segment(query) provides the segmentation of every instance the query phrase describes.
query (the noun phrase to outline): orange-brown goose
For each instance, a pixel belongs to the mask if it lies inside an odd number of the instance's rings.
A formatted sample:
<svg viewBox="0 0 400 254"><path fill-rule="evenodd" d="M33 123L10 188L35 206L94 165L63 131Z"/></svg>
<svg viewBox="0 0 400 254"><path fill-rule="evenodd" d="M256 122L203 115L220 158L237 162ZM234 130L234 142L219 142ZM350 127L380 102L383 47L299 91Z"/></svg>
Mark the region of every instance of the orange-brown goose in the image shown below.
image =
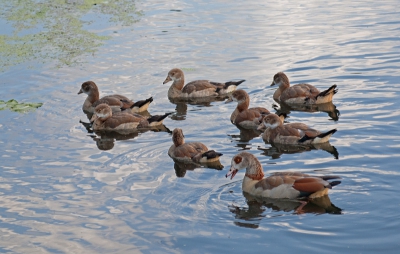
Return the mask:
<svg viewBox="0 0 400 254"><path fill-rule="evenodd" d="M336 85L332 85L331 87L326 90L321 92L315 87L309 84L299 84L291 86L288 77L283 72L279 72L274 75L272 85L270 86L277 85L278 87L273 96L274 100L280 102L284 102L289 105L294 104L321 104L331 102L333 95L337 93Z"/></svg>
<svg viewBox="0 0 400 254"><path fill-rule="evenodd" d="M119 112L113 113L109 105L104 103L99 105L95 108L93 116L91 120L93 122L92 126L94 130L104 130L108 131L117 130L131 130L139 128L147 128L155 126L161 125L166 117L172 113L167 113L163 115L156 115L148 118L138 114L129 112Z"/></svg>
<svg viewBox="0 0 400 254"><path fill-rule="evenodd" d="M147 99L134 102L126 97L122 95L117 94L105 96L100 98L99 94L99 90L95 82L91 81L87 81L82 84L78 94L84 93L88 95L82 107L82 110L89 113L93 113L96 106L103 103L108 104L114 112L131 109L129 110L134 113L138 112L142 112L147 110L150 104L154 99L151 97Z"/></svg>
<svg viewBox="0 0 400 254"><path fill-rule="evenodd" d="M185 85L184 74L182 70L177 68L173 68L173 69L169 71L167 76L163 84L165 84L171 81L173 82L168 91L168 97L171 99L186 99L193 98L210 97L223 96L235 90L238 85L246 80L235 81L231 81L224 83L213 82L206 80L198 80L190 82Z"/></svg>
<svg viewBox="0 0 400 254"><path fill-rule="evenodd" d="M173 145L169 148L168 154L170 157L178 161L185 162L206 163L218 161L220 156L223 154L217 152L213 150L209 150L206 145L200 142L191 142L185 143L185 141L182 129L178 128L173 129L172 137Z"/></svg>
<svg viewBox="0 0 400 254"><path fill-rule="evenodd" d="M295 145L298 144L314 144L328 142L330 138L337 130L333 129L327 132L323 133L317 130L313 129L302 123L293 123L283 124L279 116L275 114L269 114L264 117L258 129L265 129L262 135L263 140L268 143L291 144Z"/></svg>

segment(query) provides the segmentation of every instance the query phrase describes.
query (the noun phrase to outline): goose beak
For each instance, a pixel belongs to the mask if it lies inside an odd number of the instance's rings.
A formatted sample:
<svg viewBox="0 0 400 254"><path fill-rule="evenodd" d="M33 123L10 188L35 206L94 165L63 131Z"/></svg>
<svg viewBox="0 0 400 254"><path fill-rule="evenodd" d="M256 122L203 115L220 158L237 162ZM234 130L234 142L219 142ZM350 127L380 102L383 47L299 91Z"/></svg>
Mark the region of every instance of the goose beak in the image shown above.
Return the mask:
<svg viewBox="0 0 400 254"><path fill-rule="evenodd" d="M81 88L77 94L79 94L83 93L82 88Z"/></svg>
<svg viewBox="0 0 400 254"><path fill-rule="evenodd" d="M232 96L228 96L230 97L225 101L225 104L229 103L233 101Z"/></svg>
<svg viewBox="0 0 400 254"><path fill-rule="evenodd" d="M238 170L231 166L230 170L229 171L226 175L226 177L231 176L231 180L232 180L234 176L235 176L238 171Z"/></svg>
<svg viewBox="0 0 400 254"><path fill-rule="evenodd" d="M169 77L169 74L164 81L163 84L165 84L173 80Z"/></svg>
<svg viewBox="0 0 400 254"><path fill-rule="evenodd" d="M92 123L98 118L96 114L93 114L90 120L91 124Z"/></svg>

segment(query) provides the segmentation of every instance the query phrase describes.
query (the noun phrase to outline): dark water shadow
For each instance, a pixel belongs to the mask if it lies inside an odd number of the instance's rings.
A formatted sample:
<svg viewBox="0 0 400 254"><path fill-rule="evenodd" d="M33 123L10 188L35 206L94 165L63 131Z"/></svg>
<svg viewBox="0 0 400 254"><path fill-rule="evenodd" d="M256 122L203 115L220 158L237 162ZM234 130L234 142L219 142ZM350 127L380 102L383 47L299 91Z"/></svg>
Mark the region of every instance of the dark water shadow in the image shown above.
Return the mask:
<svg viewBox="0 0 400 254"><path fill-rule="evenodd" d="M229 134L229 136L239 142L248 142L255 138L259 137L262 133L262 132L255 129L249 129L243 128L239 126L236 126L239 131L239 135L237 134Z"/></svg>
<svg viewBox="0 0 400 254"><path fill-rule="evenodd" d="M126 140L133 139L141 134L149 131L156 132L165 132L172 133L172 131L168 129L165 125L161 125L148 128L137 129L129 130L107 131L94 131L92 128L92 124L90 123L79 121L83 125L90 135L89 136L95 141L97 146L99 150L111 150L114 146L116 141Z"/></svg>
<svg viewBox="0 0 400 254"><path fill-rule="evenodd" d="M243 194L246 199L247 207L240 207L233 205L228 206L230 212L235 215L235 219L234 224L241 227L252 228L258 228L261 221L267 216L274 216L274 214L267 213L268 209L272 212L291 212L294 214L302 214L307 213L319 215L320 214L342 214L342 209L337 207L333 204L332 204L328 195L319 198L308 200L306 205L299 210L299 208L302 204L300 200L279 199L263 198L258 198L244 192ZM279 214L275 215L279 217Z"/></svg>
<svg viewBox="0 0 400 254"><path fill-rule="evenodd" d="M311 144L303 145L305 144L294 145L280 144L270 143L271 147L267 148L263 148L259 147L257 149L262 151L264 152L260 154L270 157L272 157L272 159L276 159L280 158L282 154L293 154L305 152L313 150L322 150L327 152L332 155L335 159L339 159L339 154L336 148L329 143L330 142L324 142L326 143L315 144Z"/></svg>
<svg viewBox="0 0 400 254"><path fill-rule="evenodd" d="M235 126L239 129L239 134L228 134L228 136L233 140L231 141L235 143L235 147L239 148L239 151L247 150L251 150L251 145L250 141L258 137L262 134L262 132L254 129L246 129L239 126Z"/></svg>
<svg viewBox="0 0 400 254"><path fill-rule="evenodd" d="M339 120L340 112L332 102L324 103L325 104L309 105L289 105L283 102L277 105L275 103L272 107L276 110L276 114L284 114L289 115L292 111L311 112L309 113L316 112L323 112L327 113L330 118L329 120L337 121Z"/></svg>
<svg viewBox="0 0 400 254"><path fill-rule="evenodd" d="M170 102L176 105L176 109L175 107L176 112L177 113L172 116L171 115L171 119L179 121L187 119L186 118L186 117L188 109L188 105L193 105L206 107L210 107L212 106L212 102L223 101L228 97L226 96L219 96L217 97L211 97L197 98L177 99L173 99L169 98Z"/></svg>
<svg viewBox="0 0 400 254"><path fill-rule="evenodd" d="M174 160L174 166L175 172L177 177L183 177L185 176L187 171L193 171L197 168L208 168L217 170L221 170L225 167L220 163L220 161L206 163L202 163L198 164L193 162L181 162Z"/></svg>

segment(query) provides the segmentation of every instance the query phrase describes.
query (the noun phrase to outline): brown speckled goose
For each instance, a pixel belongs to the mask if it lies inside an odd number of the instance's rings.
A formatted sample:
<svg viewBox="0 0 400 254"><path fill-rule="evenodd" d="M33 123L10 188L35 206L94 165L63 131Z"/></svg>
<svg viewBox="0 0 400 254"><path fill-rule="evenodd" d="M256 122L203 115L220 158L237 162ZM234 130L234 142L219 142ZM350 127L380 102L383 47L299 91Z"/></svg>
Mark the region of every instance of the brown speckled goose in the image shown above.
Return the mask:
<svg viewBox="0 0 400 254"><path fill-rule="evenodd" d="M279 172L271 174L271 176L264 178L263 168L258 159L253 155L247 152L241 152L232 158L230 170L226 175L226 177L231 176L231 180L235 176L238 171L242 169L247 169L242 184L242 191L258 197L273 198L282 198L293 199L305 197L312 198L317 198L328 194L328 189L331 189L332 187L341 183L340 181L336 181L328 182L328 180L341 178L337 176L313 176L297 172Z"/></svg>
<svg viewBox="0 0 400 254"><path fill-rule="evenodd" d="M205 163L218 161L220 156L223 154L213 151L215 150L209 150L203 143L197 142L191 142L185 143L183 132L181 128L176 128L173 130L172 137L173 145L169 148L168 154L170 157L178 161L185 162Z"/></svg>
<svg viewBox="0 0 400 254"><path fill-rule="evenodd" d="M333 85L328 89L322 92L321 92L315 87L309 84L299 84L291 86L288 78L283 72L279 72L274 75L272 85L270 86L277 85L278 87L273 96L274 100L280 102L284 102L288 104L320 104L324 103L331 102L333 95L337 93L336 85Z"/></svg>
<svg viewBox="0 0 400 254"><path fill-rule="evenodd" d="M88 95L82 107L82 110L89 113L93 113L96 106L103 103L108 104L111 108L113 112L118 112L122 110L126 110L130 109L133 113L146 111L148 109L149 105L154 99L151 97L145 100L138 101L135 103L126 97L121 95L116 94L112 95L105 96L100 99L99 90L96 84L92 81L87 81L82 84L80 90L78 94L84 93Z"/></svg>
<svg viewBox="0 0 400 254"><path fill-rule="evenodd" d="M173 68L175 69L170 70L163 84L173 81L173 82L168 91L168 97L171 99L181 99L196 98L216 96L223 96L235 90L238 85L246 80L236 81L231 81L224 83L213 82L206 80L198 80L190 82L184 86L185 82L184 78L184 74L182 70L177 68Z"/></svg>
<svg viewBox="0 0 400 254"><path fill-rule="evenodd" d="M163 115L156 115L148 118L141 115L135 113L125 112L119 112L113 113L109 105L104 103L99 105L95 108L93 116L91 120L94 124L92 126L94 130L104 130L108 131L117 130L131 130L139 128L147 128L155 126L161 125L164 119L172 113L167 113Z"/></svg>
<svg viewBox="0 0 400 254"><path fill-rule="evenodd" d="M231 115L230 119L232 123L238 126L248 129L257 129L260 123L260 119L262 119L262 115L267 115L271 113L265 108L261 107L257 107L249 108L250 100L248 93L242 89L238 89L231 94L225 103L228 103L234 101L238 103L236 108Z"/></svg>
<svg viewBox="0 0 400 254"><path fill-rule="evenodd" d="M330 137L338 130L334 129L327 132L323 133L317 130L311 128L304 124L300 123L293 123L283 124L281 119L275 114L269 114L263 118L262 122L258 129L260 130L266 128L262 135L263 141L270 143L291 144L295 145L298 144L314 144L328 142Z"/></svg>

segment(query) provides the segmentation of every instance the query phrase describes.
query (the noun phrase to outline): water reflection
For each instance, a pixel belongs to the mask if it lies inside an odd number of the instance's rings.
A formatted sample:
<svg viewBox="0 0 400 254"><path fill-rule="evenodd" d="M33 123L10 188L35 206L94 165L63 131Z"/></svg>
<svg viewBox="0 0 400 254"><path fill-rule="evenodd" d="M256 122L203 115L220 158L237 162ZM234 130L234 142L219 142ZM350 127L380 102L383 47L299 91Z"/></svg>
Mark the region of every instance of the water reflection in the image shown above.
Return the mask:
<svg viewBox="0 0 400 254"><path fill-rule="evenodd" d="M243 192L243 194L246 199L247 207L241 207L233 205L228 206L230 212L235 214L235 219L234 224L241 227L252 228L258 228L261 220L271 214L265 214L269 208L273 212L292 212L296 214L310 213L313 214L342 214L342 209L337 207L333 204L332 204L328 195L318 198L305 201L298 200L282 199L260 198L255 197L247 193ZM308 202L303 206L303 202Z"/></svg>
<svg viewBox="0 0 400 254"><path fill-rule="evenodd" d="M187 171L192 171L197 168L203 167L212 169L221 170L225 167L218 161L206 163L202 163L198 164L193 162L181 162L174 160L174 165L175 173L177 177L183 177L185 176Z"/></svg>
<svg viewBox="0 0 400 254"><path fill-rule="evenodd" d="M324 112L328 114L328 115L331 119L330 120L338 121L339 120L340 112L332 102L324 103L325 104L305 105L307 104L301 105L289 105L283 102L282 102L278 105L274 104L273 107L277 112L275 113L279 115L282 114L290 115L291 111L313 112Z"/></svg>
<svg viewBox="0 0 400 254"><path fill-rule="evenodd" d="M239 131L240 131L239 135L235 134L228 135L233 138L238 142L242 143L243 142L248 142L255 138L259 137L262 133L261 131L254 129L246 129L240 126L236 126Z"/></svg>
<svg viewBox="0 0 400 254"><path fill-rule="evenodd" d="M187 119L186 118L188 108L188 104L191 105L195 105L199 106L208 107L212 106L212 102L220 101L224 101L227 97L221 96L217 96L219 97L207 97L201 98L173 99L169 98L170 102L176 105L176 109L175 107L176 112L177 113L172 116L171 115L171 119L179 121Z"/></svg>
<svg viewBox="0 0 400 254"><path fill-rule="evenodd" d="M126 0L107 1L103 0L99 0L95 2L88 0L70 0L53 2L49 1L15 0L2 1L1 15L13 28L13 32L2 36L0 42L0 55L3 60L0 65L0 69L2 69L33 60L41 62L46 62L52 60L56 62L57 67L68 65L73 65L81 61L82 56L86 56L94 54L105 41L111 38L110 36L99 35L98 33L90 31L90 25L96 21L89 18L91 12L99 13L109 17L110 21L119 23L123 25L131 25L137 22L142 13L137 10L134 1Z"/></svg>
<svg viewBox="0 0 400 254"><path fill-rule="evenodd" d="M134 139L134 138L139 136L139 134L144 133L149 131L158 132L165 132L172 133L165 125L153 126L149 128L138 129L126 130L102 131L93 131L92 124L80 121L80 122L86 129L90 135L89 136L95 141L97 146L99 150L110 150L114 147L115 141Z"/></svg>
<svg viewBox="0 0 400 254"><path fill-rule="evenodd" d="M339 158L339 154L336 148L329 143L330 142L324 142L326 143L312 144L303 145L305 144L294 145L271 143L271 147L265 148L258 147L258 150L262 150L264 152L260 154L267 156L272 157L272 159L276 159L280 158L282 154L291 154L300 153L313 150L323 150L333 155L334 158L337 159Z"/></svg>

